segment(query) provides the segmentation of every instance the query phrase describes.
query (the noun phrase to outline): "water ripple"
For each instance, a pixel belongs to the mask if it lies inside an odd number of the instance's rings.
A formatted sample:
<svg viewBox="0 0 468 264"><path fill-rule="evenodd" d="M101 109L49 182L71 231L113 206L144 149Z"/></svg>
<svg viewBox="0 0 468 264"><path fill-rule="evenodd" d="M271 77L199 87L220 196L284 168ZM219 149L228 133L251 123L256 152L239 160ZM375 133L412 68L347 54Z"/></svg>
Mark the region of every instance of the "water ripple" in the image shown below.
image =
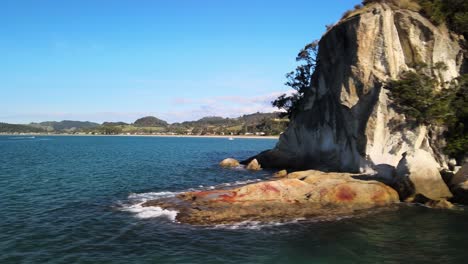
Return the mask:
<svg viewBox="0 0 468 264"><path fill-rule="evenodd" d="M127 212L124 208L135 207L146 200L178 193L182 191L230 187L260 180L268 176L268 172L253 172L220 168L216 165L222 158L231 157L241 159L274 146L275 140L246 140L204 139L133 137L38 137L34 139L12 140L0 136L0 253L0 263L298 263L464 263L468 255L464 245L468 239L468 213L464 210L454 211L434 210L419 206L398 206L390 210L377 211L361 216L324 221L297 220L292 222L263 224L248 222L228 226L196 227L172 222L169 212L159 212L154 208L151 216L167 213L166 217L135 217L142 212Z"/></svg>

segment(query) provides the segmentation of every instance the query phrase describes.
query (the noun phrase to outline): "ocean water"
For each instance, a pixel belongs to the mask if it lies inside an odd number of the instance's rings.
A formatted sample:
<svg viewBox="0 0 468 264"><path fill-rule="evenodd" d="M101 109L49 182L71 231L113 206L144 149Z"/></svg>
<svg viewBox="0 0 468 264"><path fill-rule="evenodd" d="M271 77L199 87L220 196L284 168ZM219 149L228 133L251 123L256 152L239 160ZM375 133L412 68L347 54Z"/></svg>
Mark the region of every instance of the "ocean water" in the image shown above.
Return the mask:
<svg viewBox="0 0 468 264"><path fill-rule="evenodd" d="M269 171L249 172L241 169L233 170L218 168L217 163L225 157L244 158L274 146L276 139L237 139L201 138L40 136L36 137L0 136L0 263L301 263L465 263L468 258L468 213L463 207L459 210L436 210L418 206L401 205L389 210L377 210L366 215L346 217L326 222L299 219L289 223L267 223L244 222L235 225L199 227L175 223L174 218L176 213L155 208L141 208L140 203L151 198L174 195L178 192L194 189L207 189L256 181L268 177Z"/></svg>

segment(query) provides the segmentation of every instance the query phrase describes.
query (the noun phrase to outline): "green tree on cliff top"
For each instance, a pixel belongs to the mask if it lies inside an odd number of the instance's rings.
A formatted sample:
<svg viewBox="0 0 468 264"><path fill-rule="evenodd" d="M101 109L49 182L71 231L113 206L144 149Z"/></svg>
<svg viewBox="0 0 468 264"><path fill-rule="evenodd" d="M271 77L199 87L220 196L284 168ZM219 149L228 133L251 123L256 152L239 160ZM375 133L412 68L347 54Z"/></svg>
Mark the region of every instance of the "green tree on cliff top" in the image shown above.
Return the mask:
<svg viewBox="0 0 468 264"><path fill-rule="evenodd" d="M311 88L312 76L318 63L317 54L318 56L318 40L316 40L308 44L297 54L296 61L300 63L295 70L286 74L287 81L285 85L290 87L296 91L290 95L283 94L273 101L272 100L272 105L280 109L285 110L284 116L288 116L290 118L296 111L304 97L306 91Z"/></svg>

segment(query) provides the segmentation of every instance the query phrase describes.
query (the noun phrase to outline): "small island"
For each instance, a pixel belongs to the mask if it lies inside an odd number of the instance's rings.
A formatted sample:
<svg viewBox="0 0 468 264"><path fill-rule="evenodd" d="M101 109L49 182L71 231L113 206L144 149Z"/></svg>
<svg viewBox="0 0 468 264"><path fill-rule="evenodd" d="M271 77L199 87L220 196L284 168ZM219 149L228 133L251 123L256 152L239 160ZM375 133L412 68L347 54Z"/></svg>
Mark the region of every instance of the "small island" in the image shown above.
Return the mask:
<svg viewBox="0 0 468 264"><path fill-rule="evenodd" d="M424 204L428 207L450 209L457 208L453 203L468 204L468 136L467 113L468 77L465 66L467 55L465 38L467 32L456 23L450 12L446 14L447 23L432 16L438 7L425 0L419 4L415 1L364 1L364 4L345 14L341 20L329 27L321 39L305 46L298 54L297 61L301 63L295 70L287 75L287 84L296 90L295 94L281 96L272 103L283 110L290 122L275 148L239 162L251 170L281 170L280 175L263 182L250 184L237 188L183 193L171 198L146 202L142 206L153 206L180 212L176 219L181 222L204 225L245 221L291 220L297 218L325 218L343 214L351 214L375 207L388 207L402 202ZM227 168L243 166L231 158L219 164Z"/></svg>

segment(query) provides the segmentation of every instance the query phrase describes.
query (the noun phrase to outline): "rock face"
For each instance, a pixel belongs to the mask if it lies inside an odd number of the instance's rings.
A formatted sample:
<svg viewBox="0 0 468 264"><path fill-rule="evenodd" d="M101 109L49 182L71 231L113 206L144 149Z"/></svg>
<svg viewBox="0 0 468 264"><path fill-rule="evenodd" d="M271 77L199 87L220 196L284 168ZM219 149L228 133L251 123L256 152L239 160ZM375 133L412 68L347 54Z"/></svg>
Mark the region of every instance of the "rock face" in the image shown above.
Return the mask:
<svg viewBox="0 0 468 264"><path fill-rule="evenodd" d="M454 195L453 201L459 203L460 203L468 205L468 163L465 163L462 167L455 175L452 179L451 184L451 189Z"/></svg>
<svg viewBox="0 0 468 264"><path fill-rule="evenodd" d="M427 19L416 12L392 7L384 3L375 3L364 7L354 15L339 22L328 31L319 42L318 66L313 76L312 87L305 95L305 102L292 119L288 128L281 136L278 144L273 150L264 152L255 157L264 168L281 168L306 169L311 168L330 171L358 172L365 164L375 165L380 164L397 165L403 153L410 150L423 149L431 154L442 167L446 167L446 157L440 153L437 143L442 130L409 124L404 116L395 112L384 85L389 78L397 78L401 72L412 68L415 63L423 62L430 66L443 61L448 69L438 73L445 82L459 76L464 57L458 38L442 27L436 27Z"/></svg>
<svg viewBox="0 0 468 264"><path fill-rule="evenodd" d="M429 152L420 149L415 151L406 153L404 154L397 167L396 172L398 189L400 194L400 198L405 199L409 197L414 197L419 194L431 200L436 201L447 199L452 197L452 194L443 180L439 170L439 165Z"/></svg>
<svg viewBox="0 0 468 264"><path fill-rule="evenodd" d="M280 180L267 181L246 185L235 189L191 192L184 193L178 196L177 200L163 200L146 202L143 206L159 206L165 209L174 209L180 212L177 216L177 220L184 223L199 224L212 224L231 223L249 220L267 221L276 220L289 220L301 217L327 217L352 213L356 211L399 202L399 197L395 190L377 181L364 181L353 179L350 174L331 173L327 174L313 170L290 174Z"/></svg>
<svg viewBox="0 0 468 264"><path fill-rule="evenodd" d="M239 161L235 160L237 159L230 158L228 158L221 161L219 165L222 167L236 167L240 165Z"/></svg>

